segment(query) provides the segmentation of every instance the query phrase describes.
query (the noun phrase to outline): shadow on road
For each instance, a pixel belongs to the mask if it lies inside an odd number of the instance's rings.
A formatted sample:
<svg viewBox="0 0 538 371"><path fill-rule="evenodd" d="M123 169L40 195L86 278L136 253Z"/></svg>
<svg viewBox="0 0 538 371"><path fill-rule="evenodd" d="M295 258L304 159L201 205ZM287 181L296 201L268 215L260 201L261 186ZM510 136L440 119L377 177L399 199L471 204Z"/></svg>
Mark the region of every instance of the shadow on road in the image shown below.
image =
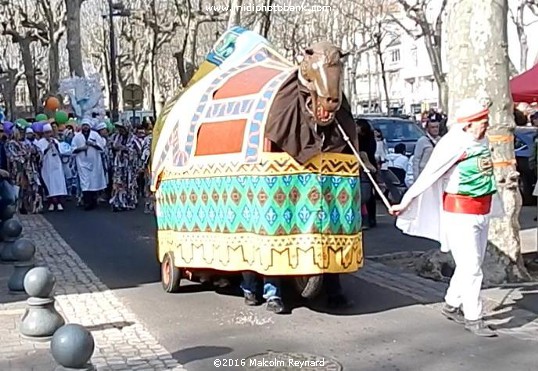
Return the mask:
<svg viewBox="0 0 538 371"><path fill-rule="evenodd" d="M520 328L537 319L538 317L538 284L530 286L517 289L518 293L522 296L513 300L513 302L507 303L501 302L501 304L494 308L494 312L487 318L491 320L504 321L494 326L497 329L507 330ZM529 312L524 315L516 315L512 312L520 308ZM513 290L507 292L507 296L511 294Z"/></svg>
<svg viewBox="0 0 538 371"><path fill-rule="evenodd" d="M92 211L85 211L76 207L70 202L63 213L45 213L44 215L66 241L101 280L111 289L127 288L160 281L160 268L156 258L155 233L155 219L150 215L144 214L142 210L136 210L117 213L113 213L105 204Z"/></svg>
<svg viewBox="0 0 538 371"><path fill-rule="evenodd" d="M234 351L232 348L219 346L197 346L188 348L172 353L172 357L176 359L180 363L183 365L196 361L206 359L223 356L230 353Z"/></svg>

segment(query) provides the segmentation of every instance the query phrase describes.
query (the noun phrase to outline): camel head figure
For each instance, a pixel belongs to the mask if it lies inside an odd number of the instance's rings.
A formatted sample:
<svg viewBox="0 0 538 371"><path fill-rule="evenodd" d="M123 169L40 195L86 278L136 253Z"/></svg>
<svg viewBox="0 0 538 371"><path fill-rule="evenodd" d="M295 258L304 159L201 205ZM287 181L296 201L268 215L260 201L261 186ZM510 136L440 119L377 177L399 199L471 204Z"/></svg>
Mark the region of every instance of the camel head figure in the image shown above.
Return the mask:
<svg viewBox="0 0 538 371"><path fill-rule="evenodd" d="M349 53L343 53L341 49L326 41L313 44L311 47L304 50L304 57L300 65L299 77L302 84L306 86L310 92L310 97L307 101L307 109L312 114L317 125L324 126L331 124L333 121L342 101L342 86L343 64L342 59Z"/></svg>

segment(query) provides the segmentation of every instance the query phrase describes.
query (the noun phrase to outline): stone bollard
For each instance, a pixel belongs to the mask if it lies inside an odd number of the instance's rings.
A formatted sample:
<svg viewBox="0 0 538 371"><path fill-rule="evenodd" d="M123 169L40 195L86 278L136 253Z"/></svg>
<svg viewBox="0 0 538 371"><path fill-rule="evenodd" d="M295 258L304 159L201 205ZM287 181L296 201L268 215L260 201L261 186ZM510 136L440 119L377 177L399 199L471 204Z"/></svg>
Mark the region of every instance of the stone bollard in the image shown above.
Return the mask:
<svg viewBox="0 0 538 371"><path fill-rule="evenodd" d="M35 266L33 259L36 250L32 241L26 238L22 238L14 242L12 249L13 256L16 260L14 266L14 270L8 282L8 287L11 292L24 292L24 279L27 273Z"/></svg>
<svg viewBox="0 0 538 371"><path fill-rule="evenodd" d="M19 221L13 219L9 219L3 223L1 232L3 237L3 241L2 243L4 247L0 255L0 261L7 263L15 262L15 258L13 256L13 243L19 238L22 233L22 226Z"/></svg>
<svg viewBox="0 0 538 371"><path fill-rule="evenodd" d="M57 312L54 306L55 300L51 295L55 283L55 279L48 269L44 267L37 267L30 270L26 275L24 279L24 288L26 293L31 297L27 299L27 309L21 320L19 329L22 337L30 340L41 341L47 341L51 339L56 330L65 324L65 322L61 315Z"/></svg>
<svg viewBox="0 0 538 371"><path fill-rule="evenodd" d="M58 329L53 335L51 343L51 352L54 359L61 366L55 369L58 370L92 370L93 366L89 362L95 348L95 344L92 334L85 328L78 324L67 324Z"/></svg>
<svg viewBox="0 0 538 371"><path fill-rule="evenodd" d="M0 207L0 220L5 221L6 221L12 218L16 213L16 209L17 207L15 203L11 203L13 204L9 204L2 207Z"/></svg>

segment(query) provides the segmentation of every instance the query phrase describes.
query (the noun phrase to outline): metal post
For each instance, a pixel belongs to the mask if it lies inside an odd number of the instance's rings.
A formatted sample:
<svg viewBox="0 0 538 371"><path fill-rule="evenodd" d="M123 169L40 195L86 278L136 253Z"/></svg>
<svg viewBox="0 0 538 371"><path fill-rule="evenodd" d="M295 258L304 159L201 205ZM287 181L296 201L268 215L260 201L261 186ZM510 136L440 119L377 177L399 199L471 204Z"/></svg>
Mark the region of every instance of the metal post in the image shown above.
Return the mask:
<svg viewBox="0 0 538 371"><path fill-rule="evenodd" d="M112 122L117 122L119 117L118 108L118 90L116 70L116 52L115 37L114 24L113 20L114 14L113 0L108 0L109 10L109 23L110 30L109 34L110 38L110 67L111 83L110 85L111 89L110 93L112 106L111 108Z"/></svg>
<svg viewBox="0 0 538 371"><path fill-rule="evenodd" d="M36 115L40 112L36 112L39 110L39 90L37 82L37 72L35 60L35 56L36 52L35 53L35 48L32 43L32 54L33 82L35 89L35 94L34 101L32 102L34 113L35 116ZM31 91L30 94L31 96Z"/></svg>

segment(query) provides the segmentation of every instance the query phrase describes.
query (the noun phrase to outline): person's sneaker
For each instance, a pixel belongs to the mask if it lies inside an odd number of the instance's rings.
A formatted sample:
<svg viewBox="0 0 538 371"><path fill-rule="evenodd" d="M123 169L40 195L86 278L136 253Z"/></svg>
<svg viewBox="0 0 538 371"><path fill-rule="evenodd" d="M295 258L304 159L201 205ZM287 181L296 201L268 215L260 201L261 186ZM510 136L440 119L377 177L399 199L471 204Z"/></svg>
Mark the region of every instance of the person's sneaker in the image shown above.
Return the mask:
<svg viewBox="0 0 538 371"><path fill-rule="evenodd" d="M465 322L464 315L461 309L458 306L457 308L445 303L441 311L442 314L447 318L459 324L464 324Z"/></svg>
<svg viewBox="0 0 538 371"><path fill-rule="evenodd" d="M278 298L272 298L268 300L267 301L267 310L274 313L279 314L280 314L285 312L285 308L282 299Z"/></svg>
<svg viewBox="0 0 538 371"><path fill-rule="evenodd" d="M255 294L250 292L245 292L244 295L245 305L250 306L254 306L259 305L259 302Z"/></svg>
<svg viewBox="0 0 538 371"><path fill-rule="evenodd" d="M64 211L64 209L62 205L60 204L58 204L57 207L57 211Z"/></svg>
<svg viewBox="0 0 538 371"><path fill-rule="evenodd" d="M55 207L54 208L54 204L50 204L48 208L48 210L49 212L54 211Z"/></svg>
<svg viewBox="0 0 538 371"><path fill-rule="evenodd" d="M481 319L478 320L470 321L469 320L465 320L465 329L480 337L495 337L499 335L493 330Z"/></svg>

